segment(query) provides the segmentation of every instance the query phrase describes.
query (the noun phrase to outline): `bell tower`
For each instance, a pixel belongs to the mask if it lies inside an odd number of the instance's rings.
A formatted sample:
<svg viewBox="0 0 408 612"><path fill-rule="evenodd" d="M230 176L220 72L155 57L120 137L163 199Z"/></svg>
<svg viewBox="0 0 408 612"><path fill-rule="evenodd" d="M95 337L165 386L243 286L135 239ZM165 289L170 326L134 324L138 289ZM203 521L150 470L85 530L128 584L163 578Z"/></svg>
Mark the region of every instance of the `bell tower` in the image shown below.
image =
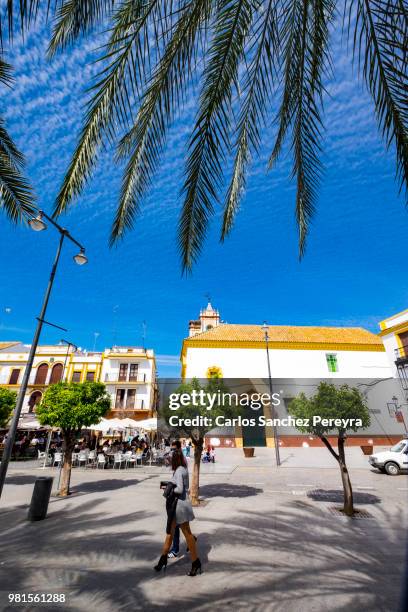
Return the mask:
<svg viewBox="0 0 408 612"><path fill-rule="evenodd" d="M209 296L208 298L208 303L205 309L202 309L200 312L199 319L195 320L191 320L189 323L189 337L196 335L196 334L204 332L216 327L220 324L220 316L219 311L214 309L211 304Z"/></svg>

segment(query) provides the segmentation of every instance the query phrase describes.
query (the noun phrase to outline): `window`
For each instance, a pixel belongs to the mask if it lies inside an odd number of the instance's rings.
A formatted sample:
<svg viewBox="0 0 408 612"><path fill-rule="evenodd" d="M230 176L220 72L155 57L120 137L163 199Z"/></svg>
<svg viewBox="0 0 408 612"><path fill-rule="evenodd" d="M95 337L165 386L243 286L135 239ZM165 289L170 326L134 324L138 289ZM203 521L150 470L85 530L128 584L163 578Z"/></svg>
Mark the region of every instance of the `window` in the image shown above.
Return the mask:
<svg viewBox="0 0 408 612"><path fill-rule="evenodd" d="M50 379L50 384L54 384L59 382L62 380L63 370L63 365L59 363L58 363L53 366Z"/></svg>
<svg viewBox="0 0 408 612"><path fill-rule="evenodd" d="M116 393L115 408L116 409L120 409L124 408L125 396L126 390L124 389L118 389Z"/></svg>
<svg viewBox="0 0 408 612"><path fill-rule="evenodd" d="M408 332L403 332L399 334L399 339L401 343L402 347L402 351L399 351L403 353L402 357L403 356L407 356L408 354Z"/></svg>
<svg viewBox="0 0 408 612"><path fill-rule="evenodd" d="M337 354L326 354L326 359L329 372L338 372Z"/></svg>
<svg viewBox="0 0 408 612"><path fill-rule="evenodd" d="M35 409L35 406L39 404L42 398L42 393L38 391L34 391L36 392L33 392L28 403L29 409L29 413L33 413Z"/></svg>
<svg viewBox="0 0 408 612"><path fill-rule="evenodd" d="M129 409L133 409L135 408L136 390L134 389L130 389L127 391L126 408Z"/></svg>
<svg viewBox="0 0 408 612"><path fill-rule="evenodd" d="M41 364L37 369L37 371L35 379L35 384L45 384L46 382L47 377L48 373L48 365L46 364Z"/></svg>
<svg viewBox="0 0 408 612"><path fill-rule="evenodd" d="M81 380L81 371L74 371L72 375L72 377L71 381L75 383L79 383Z"/></svg>
<svg viewBox="0 0 408 612"><path fill-rule="evenodd" d="M138 370L138 364L130 364L129 379L129 381L135 381L137 380Z"/></svg>
<svg viewBox="0 0 408 612"><path fill-rule="evenodd" d="M127 379L128 364L120 364L119 375L119 381L126 381Z"/></svg>
<svg viewBox="0 0 408 612"><path fill-rule="evenodd" d="M9 383L11 385L16 385L18 382L20 371L19 369L13 369L10 376Z"/></svg>
<svg viewBox="0 0 408 612"><path fill-rule="evenodd" d="M93 371L88 371L86 375L86 381L91 382L93 382L95 379L95 372Z"/></svg>

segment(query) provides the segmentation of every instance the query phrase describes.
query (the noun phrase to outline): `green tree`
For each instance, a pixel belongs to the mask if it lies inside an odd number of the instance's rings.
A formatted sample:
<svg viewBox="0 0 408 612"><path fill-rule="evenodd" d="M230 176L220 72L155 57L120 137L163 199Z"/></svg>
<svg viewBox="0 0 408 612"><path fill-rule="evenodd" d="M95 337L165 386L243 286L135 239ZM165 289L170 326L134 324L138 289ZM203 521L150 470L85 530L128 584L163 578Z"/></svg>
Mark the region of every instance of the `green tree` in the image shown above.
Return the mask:
<svg viewBox="0 0 408 612"><path fill-rule="evenodd" d="M25 160L23 155L16 146L6 128L4 120L0 117L0 209L3 209L10 220L16 223L25 217L32 214L34 210L33 205L34 200L32 190L27 180L22 173L25 164ZM0 52L0 82L1 90L4 90L5 86L9 88L13 82L11 66L4 61Z"/></svg>
<svg viewBox="0 0 408 612"><path fill-rule="evenodd" d="M72 463L72 452L78 435L83 428L98 422L110 410L110 398L105 389L105 385L99 382L71 383L60 382L49 387L45 392L42 401L35 411L40 424L60 428L63 436L63 447L64 457L62 475L59 494L66 497L69 493L69 489Z"/></svg>
<svg viewBox="0 0 408 612"><path fill-rule="evenodd" d="M321 382L316 394L308 399L303 392L289 404L288 412L295 418L307 421L308 425L297 427L300 431L318 436L338 463L340 469L344 494L344 513L351 517L354 513L352 488L346 463L345 452L345 443L347 429L355 432L360 428L367 428L370 423L370 416L364 397L358 389L344 385L337 387L333 384ZM349 425L340 424L334 427L321 421L314 423L314 418L329 419L337 419L349 421ZM338 453L334 450L327 437L327 436L337 428L337 439ZM360 420L361 424L357 424L356 420Z"/></svg>
<svg viewBox="0 0 408 612"><path fill-rule="evenodd" d="M90 88L90 95L77 145L56 201L55 214L60 214L81 194L96 165L99 152L107 141L116 147L116 158L125 164L118 204L111 234L113 243L132 227L161 160L169 127L189 98L186 94L191 84L198 81L200 86L197 111L188 146L182 195L184 201L179 226L179 239L183 269L189 270L200 253L210 218L214 215L218 202L223 200L222 241L229 235L245 189L248 168L260 150L265 127L275 124L276 134L270 146L269 168L275 165L284 143L288 142L292 159L292 173L297 185L296 214L299 230L299 251L303 254L308 230L316 205L323 168L320 159L324 126L325 86L332 77L332 36L335 29L343 29L344 38L350 38L356 78L364 81L372 97L378 125L387 147L392 147L396 155L396 178L405 193L408 182L408 107L406 102L408 83L407 41L408 35L408 12L405 0L58 0L50 4L48 0L10 0L7 4L9 27L18 19L23 30L36 15L38 8L46 7L53 18L53 33L49 48L50 57L72 45L82 36L90 36L102 24L110 30L105 48L99 49L102 69Z"/></svg>
<svg viewBox="0 0 408 612"><path fill-rule="evenodd" d="M218 415L224 415L228 418L239 414L239 409L226 403L221 402L217 402L209 409L208 399L204 397L205 400L194 403L194 399L193 392L200 393L201 390L205 393L214 394L218 397L218 393L228 393L228 389L220 378L214 376L205 383L195 378L178 386L174 393L178 395L187 394L192 400L192 401L178 407L177 410L172 410L168 401L163 408L161 415L169 425L169 418L176 416L180 419L194 419L199 418L201 424L195 424L190 426L186 425L174 428L170 424L169 426L173 433L190 438L192 442L194 451L194 460L192 474L192 480L190 489L192 504L199 505L199 486L201 461L205 434L215 427L214 420ZM207 418L207 423L203 420Z"/></svg>
<svg viewBox="0 0 408 612"><path fill-rule="evenodd" d="M0 428L4 428L9 421L14 408L16 404L17 394L13 391L0 387Z"/></svg>

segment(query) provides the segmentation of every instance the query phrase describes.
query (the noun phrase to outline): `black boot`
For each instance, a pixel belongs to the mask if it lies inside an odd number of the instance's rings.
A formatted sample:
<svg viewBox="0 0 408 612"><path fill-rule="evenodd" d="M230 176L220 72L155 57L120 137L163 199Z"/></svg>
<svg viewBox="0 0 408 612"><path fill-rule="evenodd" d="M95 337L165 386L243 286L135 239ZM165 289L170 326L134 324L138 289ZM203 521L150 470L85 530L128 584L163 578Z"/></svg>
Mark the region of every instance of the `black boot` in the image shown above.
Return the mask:
<svg viewBox="0 0 408 612"><path fill-rule="evenodd" d="M192 564L191 570L189 571L187 575L190 576L196 576L198 572L199 573L201 574L202 570L201 566L201 562L199 558L197 558Z"/></svg>
<svg viewBox="0 0 408 612"><path fill-rule="evenodd" d="M166 569L167 565L167 555L161 555L161 556L158 563L154 568L157 572L160 572L162 568Z"/></svg>

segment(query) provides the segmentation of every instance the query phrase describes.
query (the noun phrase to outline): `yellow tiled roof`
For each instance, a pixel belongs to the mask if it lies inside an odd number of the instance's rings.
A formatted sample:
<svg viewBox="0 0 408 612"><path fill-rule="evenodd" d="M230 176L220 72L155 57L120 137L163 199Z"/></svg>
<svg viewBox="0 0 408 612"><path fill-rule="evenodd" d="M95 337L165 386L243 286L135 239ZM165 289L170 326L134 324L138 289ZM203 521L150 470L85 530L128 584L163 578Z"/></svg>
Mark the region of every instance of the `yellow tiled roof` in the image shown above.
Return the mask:
<svg viewBox="0 0 408 612"><path fill-rule="evenodd" d="M9 341L7 342L0 342L0 350L7 348L15 345L19 343L15 341Z"/></svg>
<svg viewBox="0 0 408 612"><path fill-rule="evenodd" d="M274 326L270 325L268 332L270 343L304 343L370 345L378 347L383 347L381 338L363 328L343 327L285 326ZM187 344L198 342L215 342L219 343L226 342L257 342L264 343L264 333L260 325L222 324L209 330L186 339Z"/></svg>

